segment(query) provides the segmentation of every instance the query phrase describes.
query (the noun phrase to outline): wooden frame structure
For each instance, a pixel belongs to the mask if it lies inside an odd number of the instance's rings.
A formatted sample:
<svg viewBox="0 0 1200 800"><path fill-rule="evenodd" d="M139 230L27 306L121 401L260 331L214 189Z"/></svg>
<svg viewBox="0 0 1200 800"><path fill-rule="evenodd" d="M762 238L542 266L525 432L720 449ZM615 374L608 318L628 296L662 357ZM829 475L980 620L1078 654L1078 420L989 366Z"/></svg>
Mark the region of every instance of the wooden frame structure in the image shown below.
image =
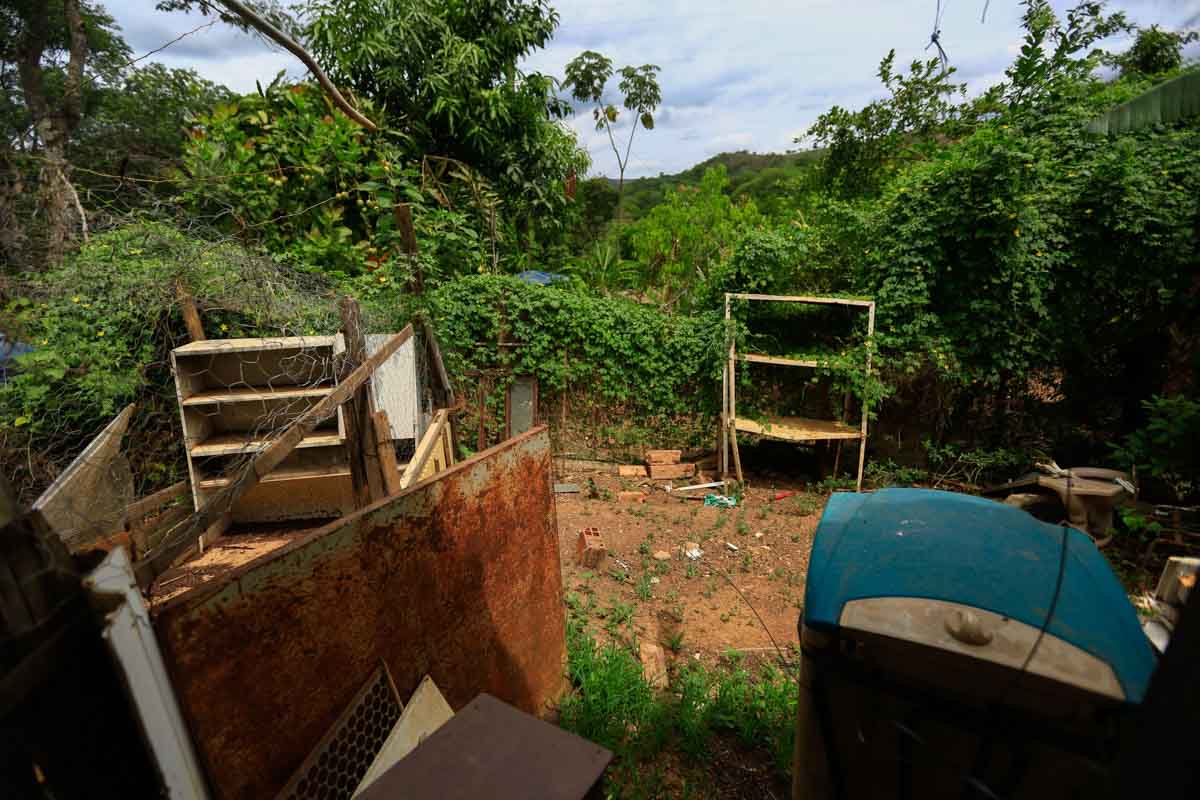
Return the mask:
<svg viewBox="0 0 1200 800"><path fill-rule="evenodd" d="M767 420L767 425L748 419L738 419L736 411L736 361L789 367L816 368L822 365L816 360L787 358L753 353L737 354L735 337L730 334L727 363L723 375L722 398L722 426L721 466L723 478L728 479L731 452L738 482L743 480L737 441L737 431L787 441L838 441L840 458L840 443L846 440L860 441L858 461L856 490L861 492L863 478L868 427L868 405L863 403L860 425L856 428L844 422L796 417L779 417ZM868 313L868 338L873 336L875 321L875 301L833 297L772 295L737 293L725 293L725 320L732 321L732 300L778 302L792 302L819 305L843 305L866 309ZM873 355L868 347L866 358L866 371L870 374ZM849 394L845 402L848 409Z"/></svg>

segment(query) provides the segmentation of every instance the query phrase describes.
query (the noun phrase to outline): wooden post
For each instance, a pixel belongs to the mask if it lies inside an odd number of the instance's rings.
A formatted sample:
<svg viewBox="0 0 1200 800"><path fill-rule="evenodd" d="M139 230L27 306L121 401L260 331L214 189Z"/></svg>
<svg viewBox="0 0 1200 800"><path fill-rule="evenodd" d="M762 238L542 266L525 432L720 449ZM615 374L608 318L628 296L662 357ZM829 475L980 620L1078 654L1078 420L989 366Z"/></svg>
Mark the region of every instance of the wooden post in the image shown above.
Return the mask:
<svg viewBox="0 0 1200 800"><path fill-rule="evenodd" d="M722 449L723 479L727 479L729 462L729 438L736 435L733 421L734 417L733 400L733 384L735 379L734 368L735 346L734 337L731 328L731 296L726 292L725 299L725 309L726 335L729 340L729 351L723 386L723 419L722 424L724 441Z"/></svg>
<svg viewBox="0 0 1200 800"><path fill-rule="evenodd" d="M388 496L401 490L401 474L398 467L394 445L391 438L391 432L386 411L377 411L372 414L376 449L385 491Z"/></svg>
<svg viewBox="0 0 1200 800"><path fill-rule="evenodd" d="M177 527L170 532L156 552L134 567L139 584L145 588L201 535L242 497L280 464L318 424L329 418L363 386L376 369L412 337L413 329L410 325L393 337L348 376L329 394L303 413L241 468L229 476L232 480L183 523L182 529Z"/></svg>
<svg viewBox="0 0 1200 800"><path fill-rule="evenodd" d="M860 447L858 463L857 486L856 491L861 492L863 479L867 438L868 420L868 403L865 396L862 403L862 411L860 437ZM875 323L875 302L870 302L868 309L868 325L866 371L866 379L868 380L871 373L873 344L872 340ZM863 385L866 387L866 380Z"/></svg>
<svg viewBox="0 0 1200 800"><path fill-rule="evenodd" d="M488 383L481 375L481 378L478 390L479 394L478 409L478 419L477 452L483 451L486 447L486 429L485 425L486 415L486 402Z"/></svg>
<svg viewBox="0 0 1200 800"><path fill-rule="evenodd" d="M423 276L418 258L418 248L411 205L401 202L394 207L394 219L401 241L401 246L405 255L409 257L414 270L413 277L410 283L410 288L412 292L419 295L423 290Z"/></svg>
<svg viewBox="0 0 1200 800"><path fill-rule="evenodd" d="M190 338L193 342L206 340L200 316L194 299L181 280L176 280L176 296L179 301L183 318Z"/></svg>
<svg viewBox="0 0 1200 800"><path fill-rule="evenodd" d="M358 506L362 507L385 496L379 469L374 439L374 424L370 418L368 384L364 382L354 393L345 408L346 438L355 497ZM366 361L366 344L360 309L356 300L344 294L339 301L339 308L346 345L347 367L353 370Z"/></svg>

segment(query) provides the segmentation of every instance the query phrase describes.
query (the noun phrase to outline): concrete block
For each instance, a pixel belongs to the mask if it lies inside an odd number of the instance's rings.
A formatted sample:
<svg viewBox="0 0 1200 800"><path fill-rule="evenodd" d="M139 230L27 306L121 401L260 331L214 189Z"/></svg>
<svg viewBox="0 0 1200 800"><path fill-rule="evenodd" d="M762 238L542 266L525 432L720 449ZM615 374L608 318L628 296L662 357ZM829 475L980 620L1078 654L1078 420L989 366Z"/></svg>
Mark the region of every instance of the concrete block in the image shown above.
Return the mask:
<svg viewBox="0 0 1200 800"><path fill-rule="evenodd" d="M679 464L682 454L682 450L648 450L646 453L646 462L650 465L662 465Z"/></svg>
<svg viewBox="0 0 1200 800"><path fill-rule="evenodd" d="M581 529L577 541L577 560L579 565L591 568L597 568L606 556L606 548L602 536L596 527Z"/></svg>
<svg viewBox="0 0 1200 800"><path fill-rule="evenodd" d="M690 463L684 464L651 464L649 467L650 477L654 479L670 479L689 478L695 475L695 465Z"/></svg>

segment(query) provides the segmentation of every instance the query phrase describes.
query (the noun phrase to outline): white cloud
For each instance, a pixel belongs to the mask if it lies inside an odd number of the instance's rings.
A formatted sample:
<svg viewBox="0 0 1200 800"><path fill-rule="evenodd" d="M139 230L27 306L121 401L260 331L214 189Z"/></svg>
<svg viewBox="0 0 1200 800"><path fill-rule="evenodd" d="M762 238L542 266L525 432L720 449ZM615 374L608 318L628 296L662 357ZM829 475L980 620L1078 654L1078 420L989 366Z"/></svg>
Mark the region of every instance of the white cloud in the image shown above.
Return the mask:
<svg viewBox="0 0 1200 800"><path fill-rule="evenodd" d="M551 0L561 17L559 31L547 48L530 56L523 67L561 77L566 62L587 48L609 55L617 65L660 64L664 103L656 117L656 130L638 132L627 177L680 170L724 150L779 151L794 148L793 140L830 106L858 107L881 94L875 71L881 57L894 47L898 65L925 58L937 0L660 0L651 4L640 0ZM1020 7L1016 2L990 3L986 21L979 20L986 0L959 0L945 5L940 41L973 93L999 81L1020 45ZM239 91L253 91L255 79L268 83L281 68L300 76L304 69L290 56L218 23L151 58L175 66L188 66ZM200 17L151 11L153 0L107 0L106 7L122 26L136 54L143 53L204 22ZM1200 15L1200 0L1120 0L1109 5L1125 11L1137 24L1177 28ZM605 134L594 132L589 113L581 113L570 122L593 157L593 172L616 175L616 164ZM1052 0L1058 11L1074 4L1072 0Z"/></svg>

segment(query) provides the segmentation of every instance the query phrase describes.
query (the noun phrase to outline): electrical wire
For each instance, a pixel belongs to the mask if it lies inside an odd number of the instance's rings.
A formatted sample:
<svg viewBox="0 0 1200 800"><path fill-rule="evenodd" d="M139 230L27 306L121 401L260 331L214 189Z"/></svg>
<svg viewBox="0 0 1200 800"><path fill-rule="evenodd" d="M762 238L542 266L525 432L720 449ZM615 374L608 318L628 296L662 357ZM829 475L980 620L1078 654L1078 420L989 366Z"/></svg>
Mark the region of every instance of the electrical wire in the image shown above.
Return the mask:
<svg viewBox="0 0 1200 800"><path fill-rule="evenodd" d="M701 557L702 563L720 574L739 596L744 603L748 606L770 639L782 664L789 667L791 663L786 656L766 624L753 605L731 579L728 573L712 562L705 558Z"/></svg>
<svg viewBox="0 0 1200 800"><path fill-rule="evenodd" d="M949 0L946 0L945 6L943 6L942 0L937 0L937 6L934 24L929 43L925 47L926 52L931 46L936 46L938 54L943 70L948 66L948 56L940 43L941 23L945 10L948 6Z"/></svg>

